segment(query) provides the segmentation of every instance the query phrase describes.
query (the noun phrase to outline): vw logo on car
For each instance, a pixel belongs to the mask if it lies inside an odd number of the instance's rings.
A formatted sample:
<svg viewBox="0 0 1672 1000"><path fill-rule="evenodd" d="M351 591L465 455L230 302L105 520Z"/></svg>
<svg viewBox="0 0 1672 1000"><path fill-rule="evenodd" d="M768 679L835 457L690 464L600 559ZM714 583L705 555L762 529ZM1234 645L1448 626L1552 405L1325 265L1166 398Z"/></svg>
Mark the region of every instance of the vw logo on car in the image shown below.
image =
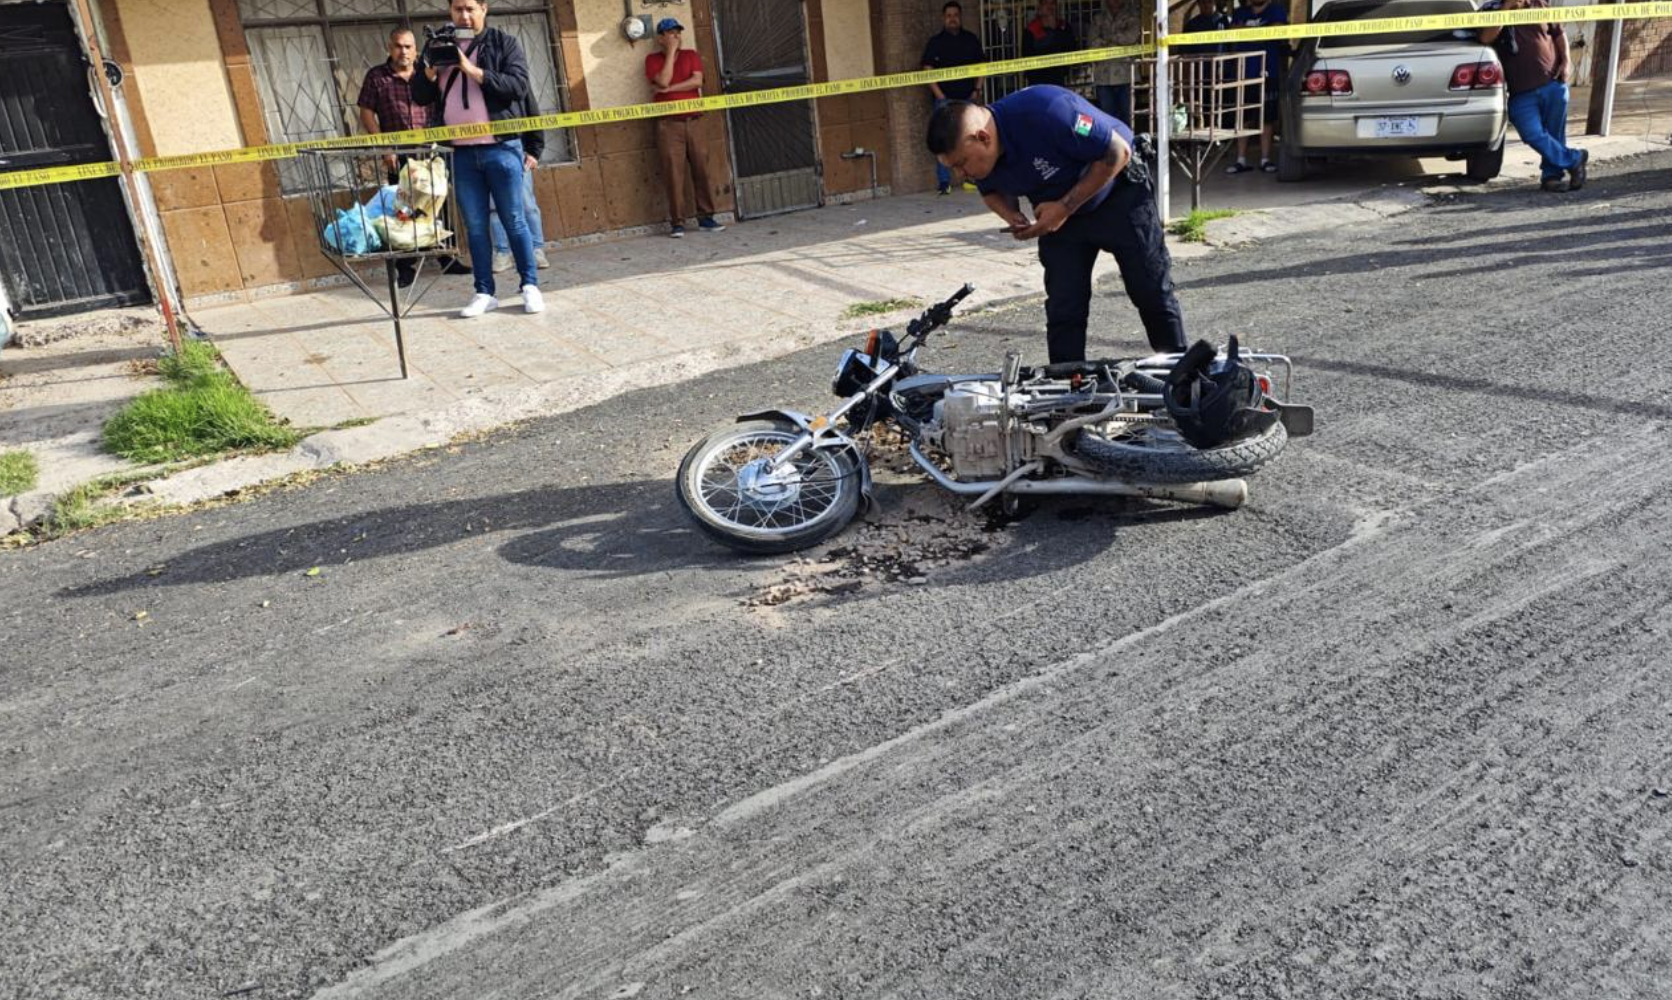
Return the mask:
<svg viewBox="0 0 1672 1000"><path fill-rule="evenodd" d="M1408 84L1412 78L1412 74L1409 68L1403 64L1396 64L1392 72L1392 77L1395 83L1402 86Z"/></svg>

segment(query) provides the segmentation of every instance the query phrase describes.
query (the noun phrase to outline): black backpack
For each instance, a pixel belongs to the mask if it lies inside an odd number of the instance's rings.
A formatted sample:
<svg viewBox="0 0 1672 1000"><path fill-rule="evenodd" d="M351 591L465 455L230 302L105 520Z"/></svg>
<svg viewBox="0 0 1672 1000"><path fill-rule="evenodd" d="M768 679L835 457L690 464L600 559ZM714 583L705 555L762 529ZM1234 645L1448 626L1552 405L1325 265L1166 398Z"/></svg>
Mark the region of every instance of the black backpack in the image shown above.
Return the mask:
<svg viewBox="0 0 1672 1000"><path fill-rule="evenodd" d="M1211 449L1265 433L1280 417L1279 411L1267 407L1259 378L1250 367L1240 360L1237 339L1232 336L1225 361L1216 361L1217 351L1206 341L1199 341L1184 354L1164 380L1163 400L1181 435L1197 449Z"/></svg>

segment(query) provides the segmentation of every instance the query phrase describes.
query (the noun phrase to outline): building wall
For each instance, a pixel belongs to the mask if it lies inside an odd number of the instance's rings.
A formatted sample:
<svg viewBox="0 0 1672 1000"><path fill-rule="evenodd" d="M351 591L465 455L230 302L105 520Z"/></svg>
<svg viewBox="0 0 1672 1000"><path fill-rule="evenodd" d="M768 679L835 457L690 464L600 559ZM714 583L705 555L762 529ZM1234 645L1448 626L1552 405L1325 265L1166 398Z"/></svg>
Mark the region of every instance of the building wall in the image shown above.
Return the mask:
<svg viewBox="0 0 1672 1000"><path fill-rule="evenodd" d="M105 0L104 10L115 12L125 30L127 49L125 64L131 68L131 90L136 88L147 110L151 136L157 155L172 155L228 148L239 144L240 134L209 0Z"/></svg>
<svg viewBox="0 0 1672 1000"><path fill-rule="evenodd" d="M1672 17L1627 22L1622 41L1619 70L1621 80L1639 80L1672 75ZM1600 54L1593 52L1593 60ZM1599 55L1606 58L1605 51Z"/></svg>
<svg viewBox="0 0 1672 1000"><path fill-rule="evenodd" d="M877 186L889 187L892 159L888 123L888 103L882 91L817 99L815 103L815 117L826 198L840 199L871 191L871 165L867 158L844 159L842 154L860 149L876 153ZM874 75L875 65L867 0L808 0L806 6L807 28L813 81L819 82Z"/></svg>
<svg viewBox="0 0 1672 1000"><path fill-rule="evenodd" d="M820 13L824 23L825 49L829 72L829 79L836 80L870 76L876 72L868 0L822 0Z"/></svg>
<svg viewBox="0 0 1672 1000"><path fill-rule="evenodd" d="M924 146L923 136L934 99L927 86L882 91L891 154L888 174L884 174L894 193L920 192L934 189L934 162ZM872 29L875 73L884 74L920 70L923 47L930 36L941 29L941 0L868 0ZM974 0L964 6L973 9Z"/></svg>

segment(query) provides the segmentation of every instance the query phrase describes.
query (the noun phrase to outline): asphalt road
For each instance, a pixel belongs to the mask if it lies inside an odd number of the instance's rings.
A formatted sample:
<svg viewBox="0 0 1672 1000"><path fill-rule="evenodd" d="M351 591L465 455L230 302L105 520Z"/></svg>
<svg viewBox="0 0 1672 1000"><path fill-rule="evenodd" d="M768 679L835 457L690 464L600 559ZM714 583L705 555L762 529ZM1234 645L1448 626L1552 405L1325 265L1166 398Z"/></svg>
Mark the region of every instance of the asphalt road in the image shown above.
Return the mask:
<svg viewBox="0 0 1672 1000"><path fill-rule="evenodd" d="M0 557L0 995L22 998L1057 998L1660 998L1672 982L1672 441L1672 281L1672 157L1606 166L1581 194L1474 194L1381 223L1220 254L1178 269L1188 324L1296 356L1296 399L1317 405L1320 429L1251 481L1252 503L1234 514L1125 502L1053 501L1008 524L963 515L931 487L891 480L879 515L802 561L740 560L684 525L670 483L680 452L705 427L772 402L820 405L834 348L617 399L443 452L187 516L123 525ZM950 368L990 369L1008 344L1044 353L1036 303L962 320L928 361ZM1093 315L1107 353L1140 348L1132 308L1110 287Z"/></svg>

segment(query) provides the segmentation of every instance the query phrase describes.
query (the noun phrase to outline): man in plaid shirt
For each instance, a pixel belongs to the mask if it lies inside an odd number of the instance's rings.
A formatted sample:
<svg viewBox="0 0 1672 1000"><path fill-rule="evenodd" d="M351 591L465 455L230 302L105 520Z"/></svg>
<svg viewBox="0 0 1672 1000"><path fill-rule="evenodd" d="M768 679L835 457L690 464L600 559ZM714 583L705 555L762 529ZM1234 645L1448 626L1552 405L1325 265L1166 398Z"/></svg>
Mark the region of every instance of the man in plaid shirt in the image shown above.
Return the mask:
<svg viewBox="0 0 1672 1000"><path fill-rule="evenodd" d="M357 102L362 123L367 133L395 132L428 128L429 108L412 100L411 81L416 71L417 51L414 33L408 28L397 28L390 34L389 61L366 72Z"/></svg>

